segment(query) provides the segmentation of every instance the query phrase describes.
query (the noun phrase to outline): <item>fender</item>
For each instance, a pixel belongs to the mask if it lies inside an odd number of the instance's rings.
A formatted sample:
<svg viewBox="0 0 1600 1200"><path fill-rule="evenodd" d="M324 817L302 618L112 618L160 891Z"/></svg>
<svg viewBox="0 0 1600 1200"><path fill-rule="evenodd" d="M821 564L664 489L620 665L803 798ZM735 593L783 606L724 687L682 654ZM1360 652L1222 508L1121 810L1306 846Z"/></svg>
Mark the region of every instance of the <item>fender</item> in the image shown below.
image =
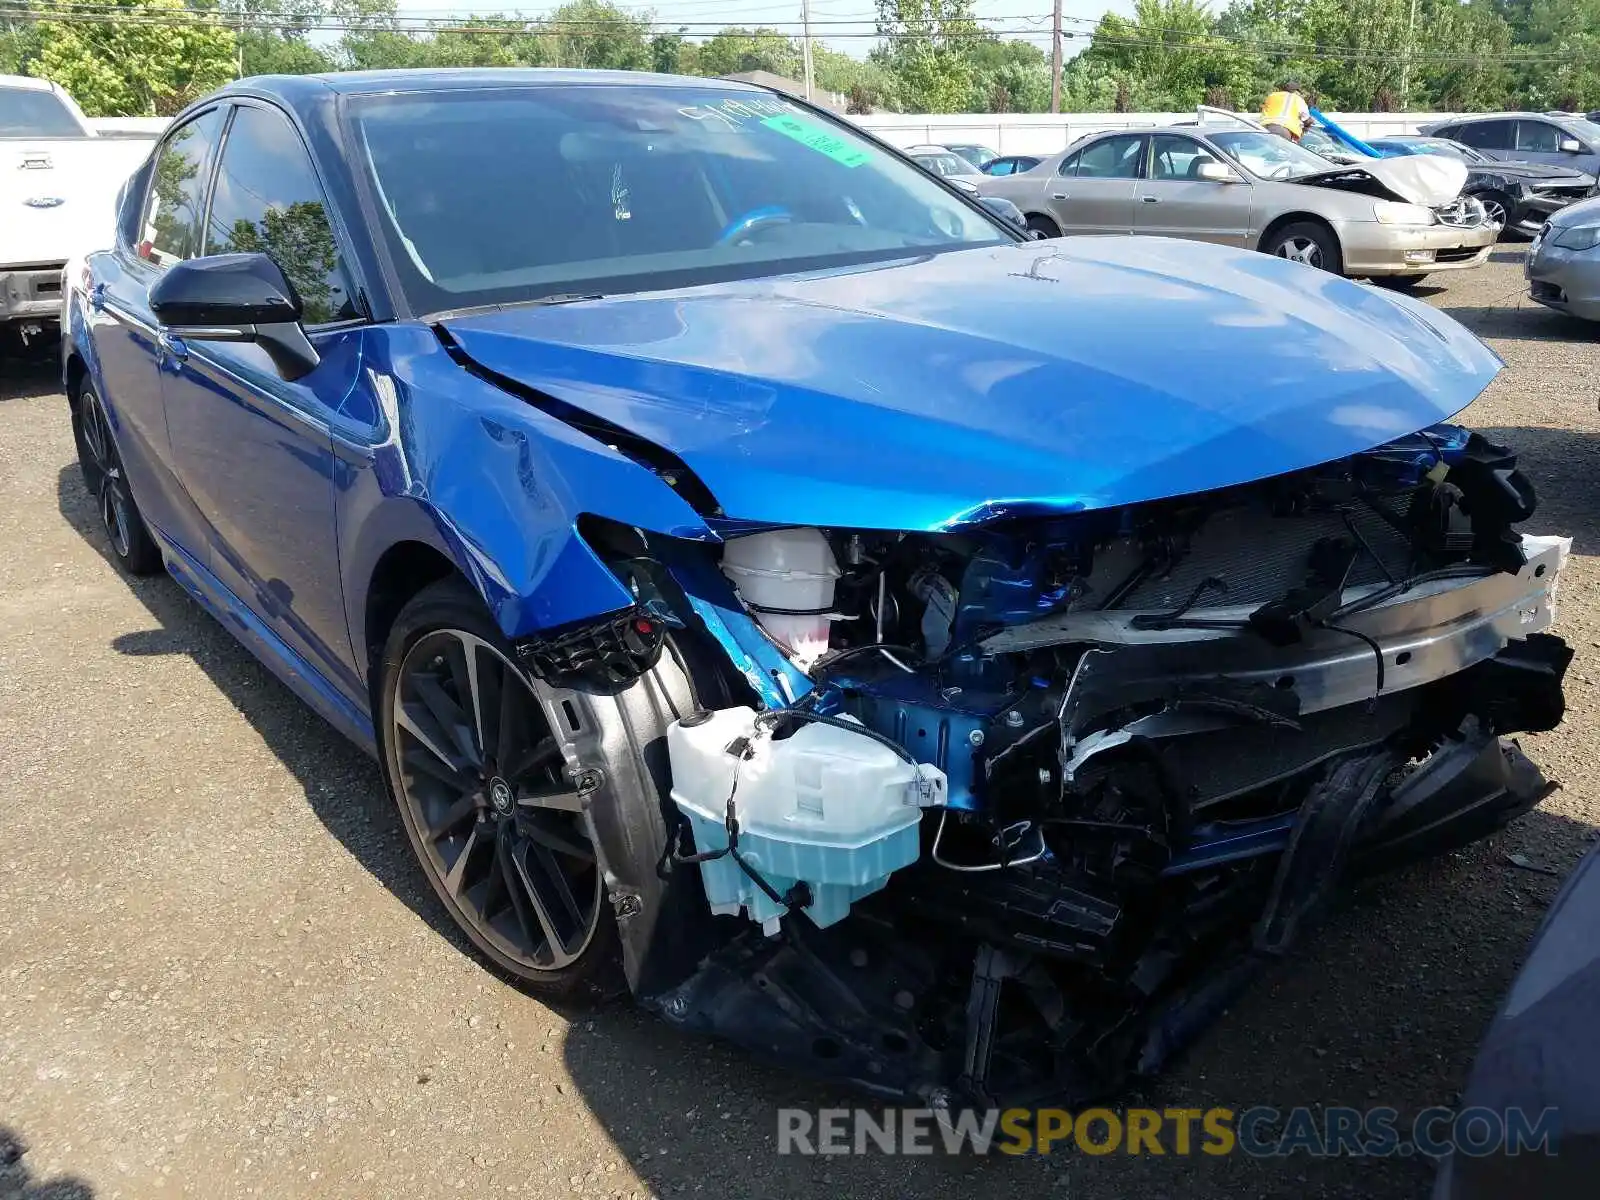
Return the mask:
<svg viewBox="0 0 1600 1200"><path fill-rule="evenodd" d="M720 541L690 505L651 472L615 450L457 365L428 326L406 323L368 328L363 375L342 407L353 426L335 445L348 467L339 489L338 510L341 572L352 643L360 654L367 643L365 624L367 589L381 555L399 542L416 541L441 552L473 584L508 640L614 611L633 603L630 594L576 531L578 516L592 514L655 533L696 541Z"/></svg>

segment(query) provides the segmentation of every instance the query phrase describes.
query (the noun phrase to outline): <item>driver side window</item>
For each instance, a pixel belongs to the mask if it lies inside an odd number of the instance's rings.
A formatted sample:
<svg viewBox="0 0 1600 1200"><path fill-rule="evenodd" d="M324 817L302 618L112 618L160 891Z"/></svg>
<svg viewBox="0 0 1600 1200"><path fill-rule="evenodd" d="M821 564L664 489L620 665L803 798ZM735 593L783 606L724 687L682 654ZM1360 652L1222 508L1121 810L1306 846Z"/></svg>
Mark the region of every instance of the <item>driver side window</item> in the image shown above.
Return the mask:
<svg viewBox="0 0 1600 1200"><path fill-rule="evenodd" d="M1192 177L1194 169L1200 161L1216 161L1200 145L1189 138L1171 135L1156 135L1153 140L1151 163L1151 179L1156 180L1186 180Z"/></svg>
<svg viewBox="0 0 1600 1200"><path fill-rule="evenodd" d="M1078 156L1077 174L1079 178L1135 179L1140 176L1140 152L1144 144L1143 135L1120 135L1103 139L1083 149Z"/></svg>
<svg viewBox="0 0 1600 1200"><path fill-rule="evenodd" d="M201 210L212 153L220 127L223 110L220 106L200 114L173 131L158 150L151 184L140 220L136 251L139 257L162 268L199 254Z"/></svg>
<svg viewBox="0 0 1600 1200"><path fill-rule="evenodd" d="M248 105L237 106L223 146L205 236L206 253L258 252L266 254L278 265L303 300L305 324L312 326L360 318L340 255L323 196L306 149L292 125L277 111Z"/></svg>
<svg viewBox="0 0 1600 1200"><path fill-rule="evenodd" d="M1562 131L1556 126L1545 122L1524 120L1518 122L1517 149L1525 152L1544 153L1558 153L1564 136Z"/></svg>

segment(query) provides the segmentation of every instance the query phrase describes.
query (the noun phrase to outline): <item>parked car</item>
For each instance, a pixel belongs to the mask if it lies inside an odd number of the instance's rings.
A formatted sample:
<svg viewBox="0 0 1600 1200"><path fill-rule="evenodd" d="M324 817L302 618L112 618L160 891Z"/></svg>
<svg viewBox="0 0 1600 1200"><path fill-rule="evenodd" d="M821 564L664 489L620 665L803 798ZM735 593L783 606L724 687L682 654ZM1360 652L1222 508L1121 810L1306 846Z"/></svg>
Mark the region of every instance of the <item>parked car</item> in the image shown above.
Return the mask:
<svg viewBox="0 0 1600 1200"><path fill-rule="evenodd" d="M41 79L0 74L0 252L0 333L19 335L23 341L55 345L63 303L63 272L69 260L110 244L117 189L148 153L150 142L103 139L95 134L70 96L57 85Z"/></svg>
<svg viewBox="0 0 1600 1200"><path fill-rule="evenodd" d="M1596 177L1571 168L1550 164L1494 160L1462 143L1444 138L1414 135L1402 135L1372 140L1369 144L1387 155L1432 154L1457 158L1469 167L1463 194L1480 200L1489 216L1506 230L1532 236L1552 213L1594 192Z"/></svg>
<svg viewBox="0 0 1600 1200"><path fill-rule="evenodd" d="M969 161L941 146L922 145L909 148L904 152L925 169L942 178L961 181L968 185L974 185L982 175Z"/></svg>
<svg viewBox="0 0 1600 1200"><path fill-rule="evenodd" d="M1600 174L1600 126L1582 117L1521 112L1479 115L1423 125L1420 133L1461 142L1490 158L1501 161L1530 161L1566 167L1593 176Z"/></svg>
<svg viewBox="0 0 1600 1200"><path fill-rule="evenodd" d="M1033 169L1041 161L1040 157L1028 155L1000 156L990 161L983 169L983 173L992 176L1005 176L1019 174Z"/></svg>
<svg viewBox="0 0 1600 1200"><path fill-rule="evenodd" d="M1479 1120L1517 1121L1527 1142L1462 1148L1442 1159L1432 1200L1490 1200L1510 1196L1540 1197L1544 1200L1580 1200L1593 1194L1600 1147L1600 1044L1591 1033L1600 1003L1600 847L1594 847L1580 860L1546 913L1517 974L1486 1035L1461 1095L1457 1112L1484 1114ZM1450 1128L1443 1119L1434 1129Z"/></svg>
<svg viewBox="0 0 1600 1200"><path fill-rule="evenodd" d="M450 70L245 79L185 108L125 193L114 242L72 284L63 372L81 464L116 561L132 574L167 570L294 691L377 760L422 873L473 946L504 975L543 995L581 994L618 956L632 992L668 1021L914 1105L1101 1093L1177 1049L1255 962L1284 951L1351 857L1432 853L1497 828L1549 789L1507 735L1555 723L1569 650L1547 631L1568 541L1514 531L1535 505L1512 450L1449 423L1500 371L1500 359L1445 313L1277 258L1154 237L1034 242L841 120L750 84L616 72Z"/></svg>
<svg viewBox="0 0 1600 1200"><path fill-rule="evenodd" d="M1525 272L1529 281L1531 298L1554 309L1585 320L1600 321L1600 199L1590 199L1564 208L1553 214L1531 242L1525 263Z"/></svg>
<svg viewBox="0 0 1600 1200"><path fill-rule="evenodd" d="M980 144L949 144L944 147L964 159L973 167L980 171L984 170L988 164L999 157L998 152Z"/></svg>
<svg viewBox="0 0 1600 1200"><path fill-rule="evenodd" d="M1458 196L1466 168L1437 159L1368 159L1359 167L1339 167L1283 138L1240 125L1213 129L1187 126L1158 130L1105 133L1082 140L1020 177L983 177L979 190L1011 199L1026 214L1031 227L1046 234L1146 233L1196 239L1259 250L1351 276L1373 276L1402 285L1415 284L1430 272L1466 269L1484 262L1497 233L1476 204L1464 204Z"/></svg>

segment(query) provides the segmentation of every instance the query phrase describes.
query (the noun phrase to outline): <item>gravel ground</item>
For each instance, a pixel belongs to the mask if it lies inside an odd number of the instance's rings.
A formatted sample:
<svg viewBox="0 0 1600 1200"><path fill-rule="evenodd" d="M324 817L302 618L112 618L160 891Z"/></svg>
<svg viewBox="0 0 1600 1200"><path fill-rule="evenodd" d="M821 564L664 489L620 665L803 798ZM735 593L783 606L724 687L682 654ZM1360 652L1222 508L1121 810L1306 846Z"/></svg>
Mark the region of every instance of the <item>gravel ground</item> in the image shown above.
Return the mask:
<svg viewBox="0 0 1600 1200"><path fill-rule="evenodd" d="M1430 1179L1421 1161L1140 1157L959 1160L777 1157L775 1109L845 1102L839 1095L671 1032L620 1004L590 1012L554 1010L505 986L467 955L411 863L374 767L315 718L166 578L127 582L104 557L52 374L10 363L0 386L0 789L7 798L0 829L0 1197L295 1196L959 1196L1421 1197ZM1528 741L1533 754L1566 788L1493 842L1365 886L1296 955L1266 976L1174 1070L1134 1101L1160 1106L1390 1104L1406 1112L1453 1099L1492 1011L1560 880L1507 862L1511 853L1565 875L1588 844L1600 814L1593 680L1600 671L1598 351L1593 331L1526 303L1516 246L1429 297L1489 339L1509 367L1465 419L1518 448L1544 499L1534 527L1574 535L1576 555L1564 582L1560 630L1577 649L1564 727Z"/></svg>

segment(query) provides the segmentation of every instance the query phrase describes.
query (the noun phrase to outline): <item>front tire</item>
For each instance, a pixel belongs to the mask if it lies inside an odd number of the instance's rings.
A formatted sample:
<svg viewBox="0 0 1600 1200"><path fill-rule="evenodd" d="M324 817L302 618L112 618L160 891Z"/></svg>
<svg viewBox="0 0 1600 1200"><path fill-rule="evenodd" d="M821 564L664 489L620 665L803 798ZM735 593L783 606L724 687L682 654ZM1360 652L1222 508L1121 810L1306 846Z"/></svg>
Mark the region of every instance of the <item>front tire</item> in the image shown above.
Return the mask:
<svg viewBox="0 0 1600 1200"><path fill-rule="evenodd" d="M1342 253L1336 237L1328 227L1309 221L1292 222L1273 232L1261 245L1262 252L1281 257L1336 274L1343 274Z"/></svg>
<svg viewBox="0 0 1600 1200"><path fill-rule="evenodd" d="M1029 214L1026 219L1027 226L1030 231L1042 234L1047 238L1057 238L1062 236L1059 226L1050 218L1037 214Z"/></svg>
<svg viewBox="0 0 1600 1200"><path fill-rule="evenodd" d="M590 983L615 954L616 933L588 813L538 694L473 590L454 578L423 589L399 614L384 651L380 681L379 725L384 773L415 855L447 911L480 952L529 991L552 997L568 996Z"/></svg>
<svg viewBox="0 0 1600 1200"><path fill-rule="evenodd" d="M151 537L129 487L106 409L86 375L79 384L72 411L73 430L84 484L96 504L113 555L120 567L130 575L143 576L157 573L164 567L161 552Z"/></svg>

